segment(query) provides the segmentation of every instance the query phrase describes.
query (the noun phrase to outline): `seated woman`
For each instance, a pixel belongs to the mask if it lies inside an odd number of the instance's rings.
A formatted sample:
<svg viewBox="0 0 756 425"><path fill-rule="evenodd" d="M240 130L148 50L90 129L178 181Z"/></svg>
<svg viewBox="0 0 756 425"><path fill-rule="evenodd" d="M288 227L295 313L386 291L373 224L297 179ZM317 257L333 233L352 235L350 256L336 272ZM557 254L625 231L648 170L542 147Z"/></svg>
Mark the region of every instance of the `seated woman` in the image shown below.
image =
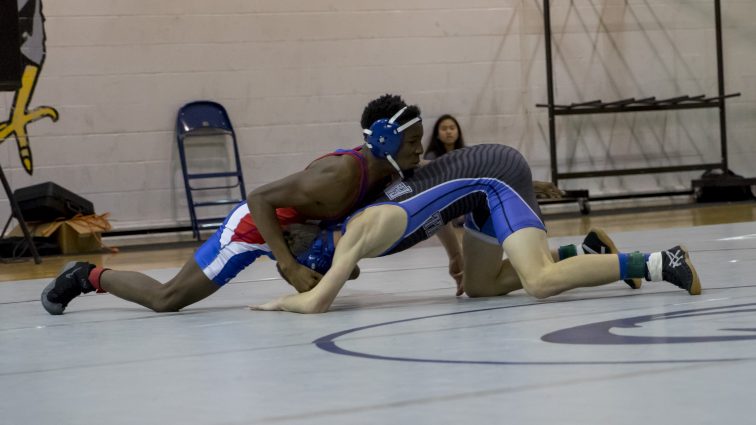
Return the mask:
<svg viewBox="0 0 756 425"><path fill-rule="evenodd" d="M449 153L386 189L383 195L345 220L340 230L325 230L316 238L311 251L300 255L299 259L307 266L327 271L318 285L309 292L285 296L252 309L313 313L326 312L361 258L395 254L431 236L453 218L466 214L464 245L464 265L463 283L466 293L472 297L503 295L517 289L523 289L530 295L540 299L555 295L570 289L607 284L621 279L644 278L648 281L667 281L697 296L701 291L700 281L686 249L678 245L669 250L651 253L626 253L573 256L557 262L548 246L546 232L535 197L530 168L520 153L511 147L500 145L479 145ZM509 259L501 260L505 252Z"/></svg>
<svg viewBox="0 0 756 425"><path fill-rule="evenodd" d="M449 114L445 114L438 118L434 125L428 145L423 155L423 160L434 160L449 152L462 148L466 146L464 140L462 130L456 118Z"/></svg>

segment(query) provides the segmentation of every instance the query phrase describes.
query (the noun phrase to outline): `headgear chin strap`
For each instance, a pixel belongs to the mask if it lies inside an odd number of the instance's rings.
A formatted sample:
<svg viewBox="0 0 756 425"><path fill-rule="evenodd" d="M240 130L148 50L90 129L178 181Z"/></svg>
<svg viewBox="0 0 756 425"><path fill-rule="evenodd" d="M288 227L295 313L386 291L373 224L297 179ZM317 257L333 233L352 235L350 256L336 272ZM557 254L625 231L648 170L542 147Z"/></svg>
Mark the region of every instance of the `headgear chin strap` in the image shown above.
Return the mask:
<svg viewBox="0 0 756 425"><path fill-rule="evenodd" d="M421 121L421 117L416 117L408 121L400 126L395 122L407 108L406 105L389 119L379 119L372 124L369 129L364 129L363 132L367 146L376 157L387 159L391 164L399 173L401 178L404 178L402 171L394 158L397 154L401 147L403 137L401 133L414 124Z"/></svg>

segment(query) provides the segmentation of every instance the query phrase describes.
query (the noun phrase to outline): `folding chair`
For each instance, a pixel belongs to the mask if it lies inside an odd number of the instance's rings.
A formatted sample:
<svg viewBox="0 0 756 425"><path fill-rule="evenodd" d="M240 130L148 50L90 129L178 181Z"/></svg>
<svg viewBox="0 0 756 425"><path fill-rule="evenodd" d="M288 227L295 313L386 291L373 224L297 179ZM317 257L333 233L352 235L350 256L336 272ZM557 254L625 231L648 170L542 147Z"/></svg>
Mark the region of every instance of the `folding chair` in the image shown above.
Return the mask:
<svg viewBox="0 0 756 425"><path fill-rule="evenodd" d="M224 107L217 103L209 101L197 101L188 103L179 109L176 124L177 143L182 167L182 171L194 238L200 241L200 230L216 227L222 223L225 217L199 218L197 208L225 205L234 205L246 199L246 196L236 136L230 120ZM187 139L196 136L203 136L203 140L223 140L222 146L228 152L228 140L230 136L234 160L232 164L227 164L230 170L192 173L189 169L187 158L197 160L186 153L192 149L187 147ZM231 189L239 187L239 199L233 199L224 198L196 201L194 192L205 191L217 191L225 189ZM206 186L202 186L198 184L200 180L215 180ZM217 183L225 179L223 184Z"/></svg>

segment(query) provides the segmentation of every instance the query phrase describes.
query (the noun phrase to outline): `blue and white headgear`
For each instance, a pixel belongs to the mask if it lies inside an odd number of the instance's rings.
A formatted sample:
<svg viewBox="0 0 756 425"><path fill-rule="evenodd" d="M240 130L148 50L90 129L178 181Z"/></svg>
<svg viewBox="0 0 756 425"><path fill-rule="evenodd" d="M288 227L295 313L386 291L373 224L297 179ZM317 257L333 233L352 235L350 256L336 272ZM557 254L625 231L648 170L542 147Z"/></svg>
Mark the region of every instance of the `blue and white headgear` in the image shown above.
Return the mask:
<svg viewBox="0 0 756 425"><path fill-rule="evenodd" d="M403 178L403 174L399 166L394 159L401 147L403 137L401 133L414 124L421 121L421 117L416 117L408 121L401 126L395 122L407 108L406 105L389 119L379 119L372 124L369 129L363 129L364 136L367 146L376 157L387 159Z"/></svg>
<svg viewBox="0 0 756 425"><path fill-rule="evenodd" d="M321 274L325 274L331 267L335 253L335 243L333 234L336 227L329 227L322 230L314 239L308 250L299 254L296 259L299 263Z"/></svg>

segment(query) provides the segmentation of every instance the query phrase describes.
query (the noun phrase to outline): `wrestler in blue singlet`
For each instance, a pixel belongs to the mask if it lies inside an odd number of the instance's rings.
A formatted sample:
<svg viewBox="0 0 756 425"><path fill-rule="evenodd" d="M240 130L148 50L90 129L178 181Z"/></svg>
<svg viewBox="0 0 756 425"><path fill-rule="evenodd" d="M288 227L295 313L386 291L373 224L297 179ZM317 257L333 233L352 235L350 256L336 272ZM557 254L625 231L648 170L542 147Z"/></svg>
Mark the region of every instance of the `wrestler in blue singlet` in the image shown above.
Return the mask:
<svg viewBox="0 0 756 425"><path fill-rule="evenodd" d="M408 213L408 222L402 238L382 255L388 255L402 251L432 236L446 223L461 215L466 215L465 227L492 243L501 244L510 235L521 228L533 227L545 230L534 191L530 168L522 155L515 149L504 145L488 144L468 147L450 152L385 189L383 194L355 212L346 219L342 231L347 233L349 220L357 213L368 207L384 204L398 205ZM317 251L310 258L320 257L318 271L324 273L330 266L334 248L323 249L324 241L323 237L316 239Z"/></svg>

